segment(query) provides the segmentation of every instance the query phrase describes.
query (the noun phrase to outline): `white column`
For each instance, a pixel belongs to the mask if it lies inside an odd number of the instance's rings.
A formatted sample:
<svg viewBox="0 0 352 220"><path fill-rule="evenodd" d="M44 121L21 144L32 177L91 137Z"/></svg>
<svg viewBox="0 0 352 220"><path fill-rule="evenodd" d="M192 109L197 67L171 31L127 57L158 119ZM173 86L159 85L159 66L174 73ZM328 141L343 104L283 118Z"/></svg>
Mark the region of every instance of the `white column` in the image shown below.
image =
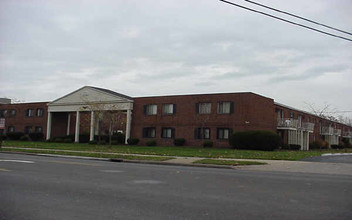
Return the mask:
<svg viewBox="0 0 352 220"><path fill-rule="evenodd" d="M91 111L91 116L90 131L90 141L93 141L94 139L94 111Z"/></svg>
<svg viewBox="0 0 352 220"><path fill-rule="evenodd" d="M80 113L78 110L76 113L76 120L75 135L75 142L78 143L79 143L79 139L80 125Z"/></svg>
<svg viewBox="0 0 352 220"><path fill-rule="evenodd" d="M308 131L307 134L307 146L306 150L309 150L309 137L310 133Z"/></svg>
<svg viewBox="0 0 352 220"><path fill-rule="evenodd" d="M71 113L68 113L67 129L67 136L70 135L70 129L71 117Z"/></svg>
<svg viewBox="0 0 352 220"><path fill-rule="evenodd" d="M99 125L99 118L97 118L96 123L95 135L99 135L99 128L100 130Z"/></svg>
<svg viewBox="0 0 352 220"><path fill-rule="evenodd" d="M49 140L51 136L51 132L52 120L52 112L48 112L47 125L47 126L46 140Z"/></svg>
<svg viewBox="0 0 352 220"><path fill-rule="evenodd" d="M130 138L131 124L131 112L132 114L131 110L127 110L127 115L126 128L125 143L126 144L128 144L127 140Z"/></svg>
<svg viewBox="0 0 352 220"><path fill-rule="evenodd" d="M304 136L303 138L304 134L303 136L303 130L301 130L300 133L300 140L301 150L304 150L305 149L304 142Z"/></svg>

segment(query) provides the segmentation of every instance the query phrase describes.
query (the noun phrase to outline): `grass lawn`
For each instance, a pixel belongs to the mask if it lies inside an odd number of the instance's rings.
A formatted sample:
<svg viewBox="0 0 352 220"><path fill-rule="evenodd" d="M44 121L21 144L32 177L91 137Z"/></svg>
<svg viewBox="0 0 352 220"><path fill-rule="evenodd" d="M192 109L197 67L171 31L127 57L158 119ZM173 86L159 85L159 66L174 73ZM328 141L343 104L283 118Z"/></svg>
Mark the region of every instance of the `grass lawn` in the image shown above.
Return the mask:
<svg viewBox="0 0 352 220"><path fill-rule="evenodd" d="M319 151L320 150L304 151L264 151L244 150L226 149L208 148L192 147L160 146L131 146L127 145L119 146L115 145L111 146L105 145L76 144L72 143L60 143L38 142L7 141L4 141L3 146L50 149L72 150L81 151L107 152L114 153L138 154L149 155L172 156L198 157L211 158L223 158L246 159L257 159L280 160L298 160L309 157L318 156L324 153L336 153L347 152L352 153L352 149L335 150L331 149Z"/></svg>
<svg viewBox="0 0 352 220"><path fill-rule="evenodd" d="M121 159L130 160L135 160L156 161L163 161L171 159L173 159L173 157L169 157L149 156L144 156L124 155L116 155L103 153L79 152L69 152L55 151L45 150L25 149L0 149L0 152L3 151L19 152L32 153L53 154L58 155L82 156L86 157L107 158Z"/></svg>
<svg viewBox="0 0 352 220"><path fill-rule="evenodd" d="M251 161L243 161L225 160L208 159L205 159L201 160L195 161L192 163L199 164L206 164L223 165L229 165L233 166L246 165L262 165L267 164L267 163Z"/></svg>

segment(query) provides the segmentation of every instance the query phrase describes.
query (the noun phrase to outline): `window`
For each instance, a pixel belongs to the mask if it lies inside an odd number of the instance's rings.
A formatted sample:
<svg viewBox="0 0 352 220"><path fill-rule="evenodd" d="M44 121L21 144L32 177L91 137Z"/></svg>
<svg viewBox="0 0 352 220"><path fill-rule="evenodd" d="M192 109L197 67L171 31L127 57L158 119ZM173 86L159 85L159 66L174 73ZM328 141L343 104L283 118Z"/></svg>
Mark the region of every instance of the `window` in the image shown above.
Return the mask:
<svg viewBox="0 0 352 220"><path fill-rule="evenodd" d="M15 117L16 115L16 110L15 109L11 109L9 112L10 117Z"/></svg>
<svg viewBox="0 0 352 220"><path fill-rule="evenodd" d="M32 126L26 126L25 129L24 133L27 134L32 133Z"/></svg>
<svg viewBox="0 0 352 220"><path fill-rule="evenodd" d="M210 114L211 112L211 103L197 103L196 106L196 113L201 114Z"/></svg>
<svg viewBox="0 0 352 220"><path fill-rule="evenodd" d="M146 138L155 138L156 136L156 131L155 127L145 127L147 128L143 128L143 137Z"/></svg>
<svg viewBox="0 0 352 220"><path fill-rule="evenodd" d="M15 127L13 126L8 126L8 132L10 133L11 132L15 132Z"/></svg>
<svg viewBox="0 0 352 220"><path fill-rule="evenodd" d="M37 117L42 117L44 113L44 109L40 108L38 108L36 114Z"/></svg>
<svg viewBox="0 0 352 220"><path fill-rule="evenodd" d="M164 138L173 138L174 136L174 130L176 129L172 128L162 128L162 132L161 137Z"/></svg>
<svg viewBox="0 0 352 220"><path fill-rule="evenodd" d="M176 110L176 105L174 104L163 104L162 109L162 114L165 115L170 115L175 114Z"/></svg>
<svg viewBox="0 0 352 220"><path fill-rule="evenodd" d="M7 110L3 109L4 110L0 110L0 118L4 118L6 116L7 112Z"/></svg>
<svg viewBox="0 0 352 220"><path fill-rule="evenodd" d="M290 118L294 118L295 116L296 115L292 112L290 112Z"/></svg>
<svg viewBox="0 0 352 220"><path fill-rule="evenodd" d="M153 104L149 104L151 105L145 105L144 108L144 114L147 115L156 115L157 113L157 105Z"/></svg>
<svg viewBox="0 0 352 220"><path fill-rule="evenodd" d="M229 139L229 137L232 133L232 129L228 128L218 128L217 131L217 138L220 139Z"/></svg>
<svg viewBox="0 0 352 220"><path fill-rule="evenodd" d="M26 112L26 116L29 117L33 117L34 113L34 110L32 109L27 109Z"/></svg>
<svg viewBox="0 0 352 220"><path fill-rule="evenodd" d="M218 102L217 105L217 113L220 114L228 114L233 113L234 106L233 102Z"/></svg>
<svg viewBox="0 0 352 220"><path fill-rule="evenodd" d="M195 139L210 139L210 128L196 128L195 131Z"/></svg>
<svg viewBox="0 0 352 220"><path fill-rule="evenodd" d="M43 133L43 128L40 126L36 126L35 128L35 132L38 133Z"/></svg>

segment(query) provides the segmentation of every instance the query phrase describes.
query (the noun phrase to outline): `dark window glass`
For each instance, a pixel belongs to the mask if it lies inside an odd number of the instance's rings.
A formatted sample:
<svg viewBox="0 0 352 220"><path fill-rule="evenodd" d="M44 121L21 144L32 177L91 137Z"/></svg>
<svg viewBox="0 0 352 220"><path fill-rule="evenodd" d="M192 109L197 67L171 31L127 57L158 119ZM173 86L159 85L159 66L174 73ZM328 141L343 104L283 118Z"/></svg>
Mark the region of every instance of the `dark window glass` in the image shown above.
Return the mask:
<svg viewBox="0 0 352 220"><path fill-rule="evenodd" d="M195 128L195 139L210 139L210 128Z"/></svg>
<svg viewBox="0 0 352 220"><path fill-rule="evenodd" d="M27 109L26 112L26 116L29 117L33 117L34 115L34 110L32 109Z"/></svg>
<svg viewBox="0 0 352 220"><path fill-rule="evenodd" d="M173 138L174 136L174 128L162 128L162 132L161 137L164 138Z"/></svg>
<svg viewBox="0 0 352 220"><path fill-rule="evenodd" d="M44 113L44 109L40 108L38 108L36 114L37 117L42 117Z"/></svg>
<svg viewBox="0 0 352 220"><path fill-rule="evenodd" d="M146 138L155 138L156 136L156 131L155 127L145 127L147 128L143 128L143 137Z"/></svg>

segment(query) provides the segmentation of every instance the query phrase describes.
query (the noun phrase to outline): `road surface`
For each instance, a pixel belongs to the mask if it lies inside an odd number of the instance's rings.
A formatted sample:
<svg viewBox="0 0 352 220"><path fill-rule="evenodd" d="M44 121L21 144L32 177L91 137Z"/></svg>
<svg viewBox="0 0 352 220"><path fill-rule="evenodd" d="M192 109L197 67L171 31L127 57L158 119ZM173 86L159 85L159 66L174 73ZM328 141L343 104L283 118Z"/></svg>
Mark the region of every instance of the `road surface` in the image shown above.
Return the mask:
<svg viewBox="0 0 352 220"><path fill-rule="evenodd" d="M352 219L352 175L314 174L308 173L257 171L241 169L225 169L190 167L121 163L87 160L46 157L0 153L0 219L162 219L340 219Z"/></svg>

